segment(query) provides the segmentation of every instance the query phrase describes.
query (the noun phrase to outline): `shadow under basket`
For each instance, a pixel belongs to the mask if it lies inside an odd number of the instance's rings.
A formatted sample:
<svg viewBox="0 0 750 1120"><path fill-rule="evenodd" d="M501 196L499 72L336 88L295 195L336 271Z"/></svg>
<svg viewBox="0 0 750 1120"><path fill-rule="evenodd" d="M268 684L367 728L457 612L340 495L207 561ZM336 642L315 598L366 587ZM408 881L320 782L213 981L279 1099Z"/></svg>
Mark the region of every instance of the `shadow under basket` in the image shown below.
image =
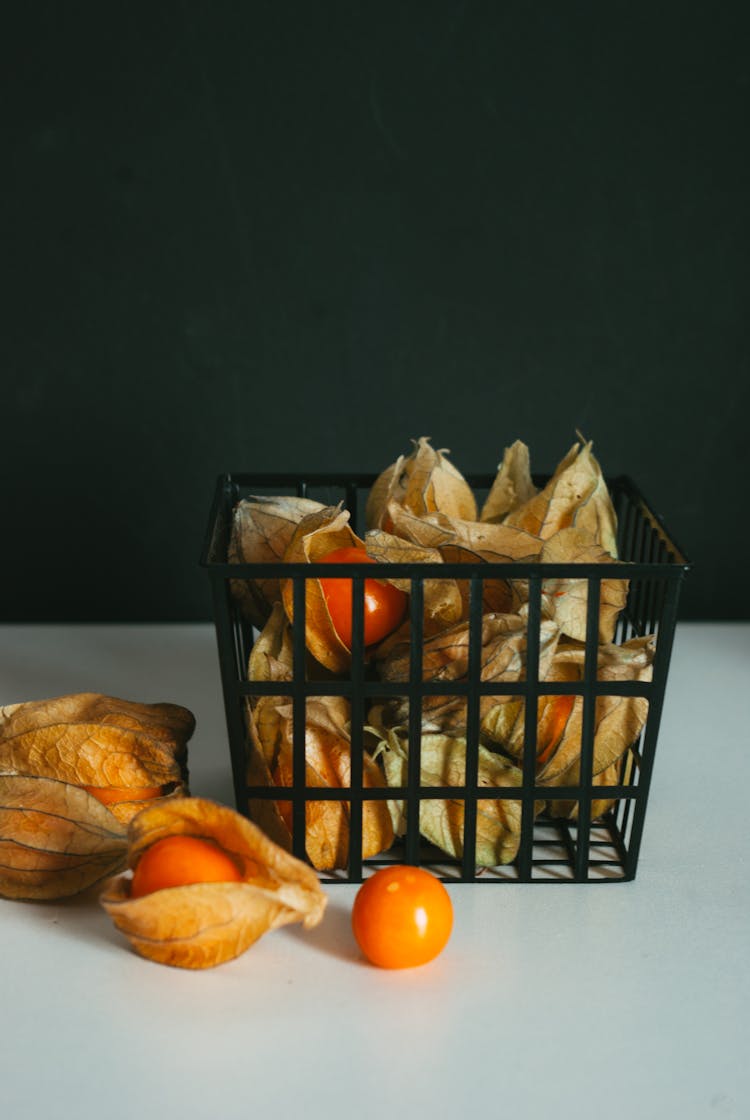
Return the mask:
<svg viewBox="0 0 750 1120"><path fill-rule="evenodd" d="M306 860L306 831L324 803L344 822L343 857L318 870L323 882L357 882L392 861L422 866L448 882L617 882L635 878L683 579L689 562L628 477L607 480L618 521L618 560L610 564L493 563L387 564L388 577L409 580L410 647L404 681L382 681L364 644L364 582L375 566L227 562L234 507L245 497L294 495L349 509L352 529L364 537L364 506L374 475L231 474L218 479L201 558L210 580L237 810L261 823L280 808L290 851ZM248 680L248 659L259 633L246 618L232 589L233 580L291 579L294 608L290 680L270 682ZM305 638L306 581L323 576L351 580L353 612L351 668L344 676L311 673ZM425 580L460 580L468 603L468 671L456 681L422 680ZM524 664L519 680L482 679L482 629L486 586L496 580L524 590ZM306 711L313 698L344 697L349 711L350 769L347 786L306 785ZM550 581L576 580L577 596L585 595L585 640L578 644L580 670L574 680L545 679L542 625ZM262 696L275 696L289 714L290 785L277 786L248 768L253 752L248 713ZM425 764L424 706L449 692L465 713L461 770L436 776ZM369 727L373 706L399 698L406 713L398 784L365 780L364 762L384 768ZM602 582L622 581L624 601L607 648L649 646L650 662L645 674L603 671L599 624ZM485 737L484 713L493 703L523 719L520 745L512 759L500 746L496 756L513 770L513 782L495 783L486 779L484 760L497 749ZM547 746L540 738L553 704L577 713L578 747L574 765L553 776L540 763ZM366 817L385 803L397 828L388 849L371 854L363 843ZM617 758L602 769L598 736L609 718L616 738L636 726L633 741L623 741ZM479 499L493 483L490 476L466 476ZM503 834L502 859L486 859L488 835L496 850L498 830Z"/></svg>

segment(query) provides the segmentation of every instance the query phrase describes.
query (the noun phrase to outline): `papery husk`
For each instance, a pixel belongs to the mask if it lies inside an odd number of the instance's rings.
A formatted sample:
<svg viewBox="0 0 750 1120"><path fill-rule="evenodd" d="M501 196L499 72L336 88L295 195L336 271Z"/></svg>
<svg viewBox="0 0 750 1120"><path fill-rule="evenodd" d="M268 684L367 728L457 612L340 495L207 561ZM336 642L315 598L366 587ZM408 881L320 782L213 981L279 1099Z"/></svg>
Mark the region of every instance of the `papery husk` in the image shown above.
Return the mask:
<svg viewBox="0 0 750 1120"><path fill-rule="evenodd" d="M455 550L462 549L467 551L466 561L476 562L476 558L495 563L532 562L536 560L542 547L543 541L523 529L504 523L500 524L488 523L463 519L440 512L418 518L402 512L394 517L394 533L424 546L438 549L446 562L463 562Z"/></svg>
<svg viewBox="0 0 750 1120"><path fill-rule="evenodd" d="M541 491L513 510L505 518L503 524L521 529L544 540L563 529L573 526L586 531L613 557L617 557L616 528L616 516L601 469L592 452L592 444L576 442L558 465L551 479Z"/></svg>
<svg viewBox="0 0 750 1120"><path fill-rule="evenodd" d="M262 682L280 681L287 682L292 680L293 664L293 639L291 630L282 603L278 600L274 605L267 621L254 643L248 661L248 680Z"/></svg>
<svg viewBox="0 0 750 1120"><path fill-rule="evenodd" d="M601 773L620 758L641 733L648 715L648 700L644 697L634 697L602 695L596 698L594 723L593 776ZM538 742L537 782L543 785L577 785L583 714L583 697L576 696L557 742L551 745L542 735ZM603 645L598 650L597 678L601 681L650 681L655 647L654 637L635 638L621 645ZM498 705L485 714L481 726L482 734L520 762L523 758L525 723L525 705L517 702L513 707ZM585 652L582 648L559 646L553 657L547 680L565 682L582 681ZM548 708L557 702L557 696L539 696L538 728L543 725Z"/></svg>
<svg viewBox="0 0 750 1120"><path fill-rule="evenodd" d="M291 781L291 768L280 764L280 759L289 751L289 743L283 739L288 730L283 721L291 710L289 695L247 696L247 715L248 734L246 779L249 786L268 787ZM291 629L281 603L276 603L266 625L254 644L248 662L248 680L255 681L289 683L292 679L293 653ZM273 841L287 850L291 849L290 802L250 797L248 803L249 815ZM339 697L325 697L322 702L331 718L340 725L341 732L345 735L349 711L348 701ZM323 671L311 657L306 664Z"/></svg>
<svg viewBox="0 0 750 1120"><path fill-rule="evenodd" d="M186 791L186 764L187 742L195 727L194 717L186 708L172 704L142 704L94 693L81 693L7 706L0 709L0 771L48 778L80 786L141 790L150 787L162 787L166 796ZM110 808L121 821L126 821L143 806L143 802L123 800Z"/></svg>
<svg viewBox="0 0 750 1120"><path fill-rule="evenodd" d="M474 520L477 515L476 501L472 489L458 470L446 457L449 452L432 448L428 437L421 437L414 442L414 449L408 457L401 457L381 474L372 487L366 506L366 523L368 529L382 528L392 531L388 508L391 501L420 517L435 511L442 511L450 515Z"/></svg>
<svg viewBox="0 0 750 1120"><path fill-rule="evenodd" d="M533 562L537 560L543 542L523 531L503 525L469 521L449 516L440 512L422 517L417 517L407 511L389 505L394 534L414 544L437 551L444 562L454 564L463 563L480 564L484 562L500 563ZM514 591L514 581L488 578L483 581L483 610L506 613L513 610L524 597ZM459 579L458 586L462 599L462 618L468 618L469 582Z"/></svg>
<svg viewBox="0 0 750 1120"><path fill-rule="evenodd" d="M0 897L21 900L52 900L76 895L123 868L126 864L127 846L125 829L97 799L76 785L46 778L15 774L0 774Z"/></svg>
<svg viewBox="0 0 750 1120"><path fill-rule="evenodd" d="M302 519L295 531L284 555L284 561L291 563L317 563L332 551L346 547L358 547L364 549L364 543L354 532L349 523L349 512L339 507L326 507ZM339 637L333 624L319 579L305 579L306 609L306 647L320 663L335 674L348 671L351 660L350 651ZM281 598L290 623L294 623L294 593L293 580L281 580ZM374 573L368 572L368 578L375 578Z"/></svg>
<svg viewBox="0 0 750 1120"><path fill-rule="evenodd" d="M278 707L289 702L288 696L261 695L246 697L246 716L248 729L246 781L249 786L271 786L273 782L267 760L277 757L280 721ZM291 630L282 603L276 602L266 624L253 645L248 662L248 677L249 681L289 683L293 678L293 642ZM286 849L290 847L289 830L275 801L251 797L248 802L249 815L273 841Z"/></svg>
<svg viewBox="0 0 750 1120"><path fill-rule="evenodd" d="M426 635L433 634L456 622L463 616L464 600L457 581L448 578L423 580L424 631ZM368 555L379 562L390 563L419 563L442 564L443 560L439 550L416 544L381 530L373 530L366 533L365 544ZM390 577L386 580L407 594L411 593L411 581L407 579L394 579Z"/></svg>
<svg viewBox="0 0 750 1120"><path fill-rule="evenodd" d="M337 791L351 786L351 747L348 725L350 710L348 701L342 696L324 696L308 699L305 709L305 783L308 787ZM291 848L291 802L283 802L283 787L290 788L293 782L293 752L294 706L288 702L265 705L253 713L251 727L252 744L255 752L252 773L260 785L279 786L278 818L274 825L275 833L284 848ZM307 856L315 868L322 871L346 867L348 862L350 833L350 803L344 799L308 800L305 806L305 843ZM391 820L386 804L381 800L364 800L362 808L362 858L370 858L389 848L393 840ZM363 751L362 784L364 788L382 788L384 783L382 772L367 751Z"/></svg>
<svg viewBox="0 0 750 1120"><path fill-rule="evenodd" d="M130 879L124 875L109 884L99 899L114 923L140 955L162 964L191 969L210 968L237 957L268 931L290 923L301 922L304 928L312 928L321 921L327 900L314 871L272 842L257 826L229 808L204 799L189 798L147 808L131 822L128 835L128 863L134 869L143 853L159 840L172 835L186 835L214 841L234 860L242 874L241 882L199 883L160 890L137 898L130 898Z"/></svg>
<svg viewBox="0 0 750 1120"><path fill-rule="evenodd" d="M510 863L518 852L521 828L521 801L497 798L477 800L475 864L479 867L490 867ZM420 785L425 786L461 786L465 783L466 761L466 740L446 735L423 733L421 739L420 762ZM451 856L461 859L464 845L464 796L458 793L455 799L426 799L421 802L419 830L423 837ZM523 781L519 768L480 746L478 750L478 786L490 788L519 788ZM404 732L392 731L382 744L381 757L389 787L404 787L408 785L408 738ZM406 832L406 802L394 800L390 804L397 836ZM535 805L535 812L542 811L543 801Z"/></svg>
<svg viewBox="0 0 750 1120"><path fill-rule="evenodd" d="M592 783L593 787L619 785L627 781L632 762L632 755L627 751L623 756L601 772L593 776ZM550 799L547 803L547 812L550 817L558 819L564 818L577 821L579 814L579 804L578 800ZM617 804L617 798L592 798L590 816L592 822L598 820Z"/></svg>
<svg viewBox="0 0 750 1120"><path fill-rule="evenodd" d="M545 616L554 619L563 634L578 641L586 642L588 581L584 579L544 579L542 586L542 609ZM587 530L571 527L557 532L545 542L539 556L540 563L613 563L613 558ZM618 618L627 601L629 581L620 579L602 579L600 583L600 595L598 639L600 643L610 643L613 639Z"/></svg>
<svg viewBox="0 0 750 1120"><path fill-rule="evenodd" d="M481 511L480 518L482 522L499 523L510 513L533 498L538 491L531 478L529 449L523 441L517 440L510 447L505 449L503 459L499 465L497 474Z"/></svg>
<svg viewBox="0 0 750 1120"><path fill-rule="evenodd" d="M305 517L325 508L321 503L296 496L262 497L254 496L239 502L234 509L227 557L229 563L276 563L281 562L299 522ZM260 629L265 624L274 603L281 598L278 578L246 580L230 580L230 588L243 613L253 625Z"/></svg>
<svg viewBox="0 0 750 1120"><path fill-rule="evenodd" d="M482 623L479 678L484 682L510 682L523 680L525 676L527 640L527 620L525 613L516 615L497 615L489 613L483 616ZM426 681L466 682L469 665L469 623L461 623L429 639L423 646L422 679ZM424 730L459 733L466 728L467 698L449 694L448 686L446 695L424 697L422 703L422 722ZM410 654L408 642L392 649L386 658L378 664L379 675L386 681L398 683L409 680ZM539 671L543 679L551 663L559 635L555 622L543 619L540 625ZM392 725L405 724L408 719L408 700L398 698L386 704L385 711ZM497 705L512 702L513 696L481 696L479 703L480 717Z"/></svg>

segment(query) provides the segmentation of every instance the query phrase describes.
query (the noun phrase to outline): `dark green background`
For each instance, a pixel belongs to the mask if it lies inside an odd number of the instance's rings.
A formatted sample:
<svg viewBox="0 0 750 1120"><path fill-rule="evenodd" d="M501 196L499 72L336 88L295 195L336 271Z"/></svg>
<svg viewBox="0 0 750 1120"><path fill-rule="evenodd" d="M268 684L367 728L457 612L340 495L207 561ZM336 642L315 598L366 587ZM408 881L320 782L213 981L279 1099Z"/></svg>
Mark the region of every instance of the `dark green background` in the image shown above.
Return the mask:
<svg viewBox="0 0 750 1120"><path fill-rule="evenodd" d="M531 445L534 470L550 471L581 429L591 439L607 474L632 474L695 563L683 596L683 618L746 618L748 347L748 6L743 3L299 2L32 3L3 17L3 263L7 276L2 337L2 618L23 620L208 618L208 583L197 562L215 476L223 470L378 470L426 433L466 472L492 472L506 445L519 436Z"/></svg>

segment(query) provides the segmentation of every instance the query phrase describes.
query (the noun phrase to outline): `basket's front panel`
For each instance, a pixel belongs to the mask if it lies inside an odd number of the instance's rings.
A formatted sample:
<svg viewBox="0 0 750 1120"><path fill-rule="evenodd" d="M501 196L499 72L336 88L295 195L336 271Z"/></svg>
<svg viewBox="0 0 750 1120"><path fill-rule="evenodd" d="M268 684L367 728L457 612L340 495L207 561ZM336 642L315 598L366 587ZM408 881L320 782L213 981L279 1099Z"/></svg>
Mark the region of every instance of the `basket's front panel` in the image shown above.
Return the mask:
<svg viewBox="0 0 750 1120"><path fill-rule="evenodd" d="M665 537L627 495L619 496L621 567L613 584L600 570L579 578L577 568L547 579L543 564L528 567L522 577L470 563L458 584L464 608L461 621L451 628L433 626L430 610L436 594L435 572L415 563L408 568L409 614L399 632L376 650L365 648L365 578L361 568L341 566L338 575L352 590L351 658L334 672L317 662L309 645L310 584L320 570L291 572L278 632L255 629L245 617L235 569L220 566L212 573L218 641L238 809L254 817L274 839L313 864L325 881L357 881L393 860L426 866L446 880L486 882L571 882L628 880L635 874L675 620L679 583ZM303 497L315 492L331 505L341 501L361 515L365 496L362 482L317 480L315 487L299 481L288 490ZM561 631L554 600L564 592L578 602L576 625ZM248 484L227 489L227 503L262 488ZM510 610L496 611L500 586L511 589ZM271 494L280 492L282 477L263 481ZM612 587L619 596L616 619L609 616ZM270 576L286 575L282 565L269 566ZM224 533L232 514L223 510Z"/></svg>

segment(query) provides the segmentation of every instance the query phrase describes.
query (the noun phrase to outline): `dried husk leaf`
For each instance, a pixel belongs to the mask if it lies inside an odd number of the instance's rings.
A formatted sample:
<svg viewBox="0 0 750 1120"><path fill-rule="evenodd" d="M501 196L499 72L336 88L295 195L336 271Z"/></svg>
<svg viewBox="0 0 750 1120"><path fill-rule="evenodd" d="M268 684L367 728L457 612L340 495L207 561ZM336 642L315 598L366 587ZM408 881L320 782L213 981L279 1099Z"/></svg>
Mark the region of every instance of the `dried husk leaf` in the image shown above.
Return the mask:
<svg viewBox="0 0 750 1120"><path fill-rule="evenodd" d="M164 703L145 704L96 693L87 692L72 694L0 707L0 740L53 724L97 723L142 732L164 744L177 757L184 755L187 742L195 730L195 718L189 710L179 705Z"/></svg>
<svg viewBox="0 0 750 1120"><path fill-rule="evenodd" d="M50 699L13 705L0 709L0 771L50 778L80 786L141 790L148 787L163 787L166 796L185 791L187 741L193 732L195 721L191 712L181 706L169 704L142 704L94 693L80 693ZM124 822L142 807L142 802L124 800L110 808Z"/></svg>
<svg viewBox="0 0 750 1120"><path fill-rule="evenodd" d="M249 786L269 786L273 784L269 763L273 763L278 755L280 730L279 706L289 702L286 696L253 696L246 699L246 715L248 731L246 780ZM292 680L293 666L293 646L291 630L281 603L277 601L265 626L253 645L248 662L248 680L253 681L269 682L273 681L288 682ZM276 802L252 797L248 801L248 814L274 842L288 849L290 845L290 833Z"/></svg>
<svg viewBox="0 0 750 1120"><path fill-rule="evenodd" d="M521 562L536 562L543 542L521 530L501 524L473 522L448 517L443 514L435 514L425 519L445 534L439 549L445 563L480 563L484 562L510 564ZM528 595L518 593L518 580L484 579L483 584L483 609L504 613L514 613ZM464 617L468 617L469 583L461 580L459 584L464 600Z"/></svg>
<svg viewBox="0 0 750 1120"><path fill-rule="evenodd" d="M364 542L359 539L349 525L349 512L340 507L326 507L302 519L295 531L284 556L284 561L291 563L316 563L332 551L346 547L364 547ZM333 624L319 580L310 578L305 581L306 609L306 647L320 663L335 674L348 671L351 659L349 650L339 637ZM294 621L293 580L281 580L281 598L290 624Z"/></svg>
<svg viewBox="0 0 750 1120"><path fill-rule="evenodd" d="M523 529L503 524L488 523L463 519L438 512L417 518L402 514L395 517L394 532L414 542L438 549L446 562L476 562L476 558L495 563L532 562L536 560L542 547L543 541ZM457 552L458 548L466 550L468 554L464 559Z"/></svg>
<svg viewBox="0 0 750 1120"><path fill-rule="evenodd" d="M575 640L585 642L588 592L588 581L576 579L547 579L542 582L543 612L557 623L562 633ZM599 544L588 530L572 527L557 532L545 542L539 556L541 563L613 563L613 557ZM599 630L598 639L600 643L612 643L619 614L626 605L629 584L627 580L603 579L600 584Z"/></svg>
<svg viewBox="0 0 750 1120"><path fill-rule="evenodd" d="M538 721L537 781L545 785L577 785L582 738L583 698L576 696L553 743L544 731L545 718L558 725L559 696L540 697ZM648 700L644 697L603 695L596 698L594 724L593 776L603 772L621 757L642 731L648 712ZM633 639L620 646L608 645L599 647L597 677L604 681L650 681L655 645L653 637ZM513 757L522 760L524 747L525 711L523 702L513 706L498 705L486 714L481 725L482 734ZM565 682L582 681L585 651L577 647L557 648L546 680Z"/></svg>
<svg viewBox="0 0 750 1120"><path fill-rule="evenodd" d="M417 545L432 549L439 549L444 544L453 542L454 537L453 529L445 529L431 519L423 515L418 515L401 506L396 501L390 501L387 507L387 520L391 534Z"/></svg>
<svg viewBox="0 0 750 1120"><path fill-rule="evenodd" d="M531 478L529 448L521 441L517 439L510 447L505 449L503 459L498 468L498 472L482 509L480 517L481 522L499 523L511 512L527 502L538 492Z"/></svg>
<svg viewBox="0 0 750 1120"><path fill-rule="evenodd" d="M297 496L264 497L255 496L242 500L235 506L228 548L228 563L277 563L281 561L299 522L305 517L324 508L321 503ZM275 602L280 599L279 579L230 580L230 588L246 617L258 628L262 628Z"/></svg>
<svg viewBox="0 0 750 1120"><path fill-rule="evenodd" d="M231 856L241 870L242 882L194 884L161 890L138 898L130 898L130 879L124 875L109 884L99 900L119 930L125 934L138 954L163 964L192 969L211 968L238 956L269 930L297 921L310 929L321 921L327 900L314 871L272 842L257 826L229 808L204 799L189 798L145 809L130 824L128 862L135 869L142 853L159 840L172 835L187 835L215 841Z"/></svg>
<svg viewBox="0 0 750 1120"><path fill-rule="evenodd" d="M77 894L125 867L127 850L126 831L99 801L78 786L46 778L14 774L0 774L0 896L20 900L47 900L64 898Z"/></svg>
<svg viewBox="0 0 750 1120"><path fill-rule="evenodd" d="M603 771L592 777L592 785L596 787L622 784L628 780L628 772L632 764L632 756L627 753ZM579 804L578 800L550 799L547 803L547 813L553 818L565 818L577 821L579 814ZM609 798L592 798L590 817L591 821L595 821L602 817L617 803L617 799Z"/></svg>
<svg viewBox="0 0 750 1120"><path fill-rule="evenodd" d="M447 458L448 451L432 449L428 437L420 437L414 444L414 451L407 457L401 457L378 477L371 490L366 507L366 523L368 529L381 528L391 531L388 506L392 502L419 516L440 510L450 515L474 520L477 515L476 501L472 489L458 470Z"/></svg>
<svg viewBox="0 0 750 1120"><path fill-rule="evenodd" d="M342 696L324 696L308 699L305 709L305 782L307 786L335 791L351 786L351 744L348 730L349 702ZM290 788L293 782L293 743L294 709L292 704L275 702L256 709L252 716L251 733L255 753L252 772L258 784ZM307 800L305 808L305 839L307 856L315 868L322 871L346 867L349 853L350 823L350 804L345 799ZM362 809L362 857L369 858L389 848L393 840L391 820L386 804L381 800L365 800ZM291 802L277 801L277 816L273 824L275 838L288 850L291 846ZM363 788L382 788L384 783L382 772L368 752L363 751Z"/></svg>
<svg viewBox="0 0 750 1120"><path fill-rule="evenodd" d="M392 504L388 506L393 528L393 534L416 545L438 553L444 562L479 564L483 562L504 563L536 560L543 541L530 537L526 532L504 526L462 520L440 513L418 517ZM516 594L510 580L484 579L483 584L483 610L501 613L509 613L523 597ZM468 614L469 582L460 579L457 584L462 600L461 618L466 619Z"/></svg>
<svg viewBox="0 0 750 1120"><path fill-rule="evenodd" d="M510 682L524 679L526 666L527 622L525 615L497 615L489 613L482 617L480 661L480 679L484 682ZM469 624L461 623L428 640L423 647L422 679L432 681L467 681L469 661ZM467 704L464 696L425 696L422 703L422 723L425 730L458 733L465 729ZM410 652L407 642L398 647L394 647L378 667L380 676L388 682L401 682L409 679ZM543 679L551 663L560 632L554 622L542 620L540 627L540 672ZM405 724L408 718L408 699L397 699L384 706L387 720L393 725ZM514 697L482 696L479 703L480 717L495 707L512 701Z"/></svg>
<svg viewBox="0 0 750 1120"><path fill-rule="evenodd" d="M520 842L521 818L521 802L516 799L478 799L476 823L476 865L489 867L509 863L516 857ZM461 786L465 783L466 763L466 740L452 736L428 733L421 736L420 765L420 782L422 786ZM450 855L459 858L463 855L465 810L463 795L458 793L455 799L428 798L421 802L419 830L423 837ZM478 786L489 788L519 788L522 783L522 772L506 760L480 746L478 750ZM383 743L381 755L388 783L391 787L405 787L408 783L408 737L394 730ZM402 836L406 830L406 806L404 801L392 801L391 805L396 833ZM538 813L544 806L540 801L534 809Z"/></svg>
<svg viewBox="0 0 750 1120"><path fill-rule="evenodd" d="M249 739L247 746L247 785L252 786L271 786L275 784L270 770L277 765L281 744L282 729L279 710L289 703L289 696L269 696L248 697L246 709ZM252 681L271 681L288 682L292 680L293 653L291 630L281 603L276 603L266 625L253 646L248 662L248 678ZM282 814L279 802L261 798L250 798L248 802L248 814L275 842L288 849L291 843L288 813ZM336 709L343 725L348 717L348 704L330 697L326 702ZM318 675L326 671L311 658L307 659L307 667L316 670ZM343 703L343 709L335 706Z"/></svg>
<svg viewBox="0 0 750 1120"><path fill-rule="evenodd" d="M616 515L599 465L592 452L592 443L577 442L558 465L551 479L543 489L507 515L503 524L524 530L530 534L545 540L561 530L573 526L588 531L601 546L613 557L617 556L616 533Z"/></svg>
<svg viewBox="0 0 750 1120"><path fill-rule="evenodd" d="M281 602L277 600L267 621L253 645L248 661L248 680L262 682L280 681L287 682L292 679L293 663L293 640L291 630Z"/></svg>

